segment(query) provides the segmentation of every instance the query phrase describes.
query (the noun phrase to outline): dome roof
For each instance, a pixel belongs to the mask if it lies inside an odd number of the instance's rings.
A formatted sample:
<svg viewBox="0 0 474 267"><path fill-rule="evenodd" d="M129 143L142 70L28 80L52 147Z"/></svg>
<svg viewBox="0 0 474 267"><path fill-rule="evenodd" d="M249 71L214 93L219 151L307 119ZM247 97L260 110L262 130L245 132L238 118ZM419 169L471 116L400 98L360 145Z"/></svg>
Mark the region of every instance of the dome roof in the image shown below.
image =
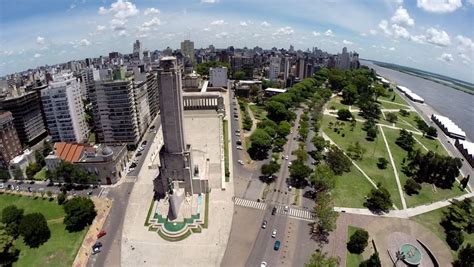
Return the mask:
<svg viewBox="0 0 474 267"><path fill-rule="evenodd" d="M111 148L107 146L105 146L102 151L102 153L104 156L108 156L112 154L113 154L113 152Z"/></svg>

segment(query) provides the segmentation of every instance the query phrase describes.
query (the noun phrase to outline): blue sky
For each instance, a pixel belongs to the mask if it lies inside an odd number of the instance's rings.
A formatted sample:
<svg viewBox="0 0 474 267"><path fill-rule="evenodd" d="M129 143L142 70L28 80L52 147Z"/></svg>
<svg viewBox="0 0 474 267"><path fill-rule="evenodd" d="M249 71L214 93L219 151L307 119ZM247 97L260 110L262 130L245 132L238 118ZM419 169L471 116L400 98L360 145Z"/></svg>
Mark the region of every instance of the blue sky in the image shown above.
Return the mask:
<svg viewBox="0 0 474 267"><path fill-rule="evenodd" d="M130 54L134 40L139 39L149 50L162 49L167 47L178 48L181 41L187 38L195 41L195 47L206 47L211 44L222 49L230 45L253 47L257 45L265 48L294 46L300 50L316 46L331 53L338 53L345 45L350 50L358 52L361 57L410 66L474 82L474 0L296 0L292 1L274 0L124 0L102 1L80 0L18 0L12 1L0 0L0 75L12 73L41 65L65 62L76 59L106 55L112 50Z"/></svg>

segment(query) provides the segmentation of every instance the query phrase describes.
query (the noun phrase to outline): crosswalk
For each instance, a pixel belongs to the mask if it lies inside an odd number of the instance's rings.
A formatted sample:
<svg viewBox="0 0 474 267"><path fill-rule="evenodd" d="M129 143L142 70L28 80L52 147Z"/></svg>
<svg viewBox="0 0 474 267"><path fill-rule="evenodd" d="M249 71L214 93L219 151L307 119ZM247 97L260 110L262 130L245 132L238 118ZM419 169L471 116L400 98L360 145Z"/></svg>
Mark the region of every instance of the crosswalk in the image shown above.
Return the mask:
<svg viewBox="0 0 474 267"><path fill-rule="evenodd" d="M266 203L260 202L255 201L241 198L235 197L233 198L235 205L252 208L263 210L265 210L267 205Z"/></svg>
<svg viewBox="0 0 474 267"><path fill-rule="evenodd" d="M277 206L277 213L279 214L286 215L286 214L290 217L304 219L309 220L313 220L314 218L313 214L310 211L302 209L296 208L290 207L292 208L288 208L288 211L285 211L284 206L280 205Z"/></svg>
<svg viewBox="0 0 474 267"><path fill-rule="evenodd" d="M275 205L276 209L277 208L276 212L277 214L286 215L293 218L307 220L311 221L315 218L314 216L310 211L298 208L291 207L290 206L286 212L285 210L285 206L283 205ZM235 197L233 199L235 205L236 205L249 208L253 208L257 209L264 210L267 208L267 204L263 202L259 202L251 200Z"/></svg>

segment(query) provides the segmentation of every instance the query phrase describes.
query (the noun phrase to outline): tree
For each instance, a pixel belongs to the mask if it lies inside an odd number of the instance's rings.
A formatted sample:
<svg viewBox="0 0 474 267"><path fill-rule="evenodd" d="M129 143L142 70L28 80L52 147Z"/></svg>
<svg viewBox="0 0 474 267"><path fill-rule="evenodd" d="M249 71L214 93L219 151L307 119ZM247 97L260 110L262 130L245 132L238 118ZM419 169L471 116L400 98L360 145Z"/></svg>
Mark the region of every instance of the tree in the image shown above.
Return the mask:
<svg viewBox="0 0 474 267"><path fill-rule="evenodd" d="M244 80L246 75L245 72L241 71L238 71L234 73L234 78L237 80Z"/></svg>
<svg viewBox="0 0 474 267"><path fill-rule="evenodd" d="M0 181L3 181L4 182L10 179L10 175L8 171L3 169L0 169Z"/></svg>
<svg viewBox="0 0 474 267"><path fill-rule="evenodd" d="M351 164L352 164L348 157L337 147L333 145L329 149L326 155L326 162L336 175L342 175L344 171L345 172L349 172L350 170Z"/></svg>
<svg viewBox="0 0 474 267"><path fill-rule="evenodd" d="M415 143L415 141L411 133L405 130L406 129L402 129L401 128L399 137L396 140L396 144L400 146L403 149L407 151L412 151Z"/></svg>
<svg viewBox="0 0 474 267"><path fill-rule="evenodd" d="M60 193L57 198L58 204L61 205L65 203L66 199L66 195L64 193Z"/></svg>
<svg viewBox="0 0 474 267"><path fill-rule="evenodd" d="M380 84L376 83L374 86L374 92L376 101L379 98L377 97L383 96L387 96L387 90Z"/></svg>
<svg viewBox="0 0 474 267"><path fill-rule="evenodd" d="M374 141L377 136L377 132L378 132L376 127L372 127L366 130L366 139L370 141Z"/></svg>
<svg viewBox="0 0 474 267"><path fill-rule="evenodd" d="M64 219L64 223L68 231L73 232L80 231L86 227L86 226L91 224L97 214L95 208L94 204L91 199L83 197L75 197L69 200L65 203L63 207L66 214Z"/></svg>
<svg viewBox="0 0 474 267"><path fill-rule="evenodd" d="M18 168L13 171L13 175L14 179L19 180L24 178L22 170L19 168Z"/></svg>
<svg viewBox="0 0 474 267"><path fill-rule="evenodd" d="M364 261L358 266L361 267L380 267L382 266L381 263L379 256L377 252L374 252L374 254L372 254L370 258L365 261Z"/></svg>
<svg viewBox="0 0 474 267"><path fill-rule="evenodd" d="M377 102L366 100L366 99L359 103L360 109L360 115L366 119L372 118L371 119L377 120L380 118L381 112L379 104L375 103Z"/></svg>
<svg viewBox="0 0 474 267"><path fill-rule="evenodd" d="M461 245L464 241L464 237L462 232L458 230L451 230L447 232L446 233L446 241L452 250L458 250Z"/></svg>
<svg viewBox="0 0 474 267"><path fill-rule="evenodd" d="M51 234L49 227L48 227L46 219L42 213L31 213L24 216L21 221L19 228L20 235L23 237L25 243L30 247L35 248L46 242L50 238Z"/></svg>
<svg viewBox="0 0 474 267"><path fill-rule="evenodd" d="M34 162L28 165L25 171L27 178L31 180L32 179L33 179L35 174L39 171L41 170L41 166L38 164Z"/></svg>
<svg viewBox="0 0 474 267"><path fill-rule="evenodd" d="M338 119L345 121L348 121L353 118L352 113L347 109L340 109L339 111L338 109L337 116L338 114Z"/></svg>
<svg viewBox="0 0 474 267"><path fill-rule="evenodd" d="M362 229L358 229L350 236L350 240L347 244L347 249L348 249L350 253L361 254L364 250L368 244L368 239L369 235L368 232Z"/></svg>
<svg viewBox="0 0 474 267"><path fill-rule="evenodd" d="M310 180L313 185L313 186L317 192L322 191L328 191L332 190L335 186L336 181L335 179L335 175L331 168L327 165L325 164L321 164L316 167L316 168L310 178Z"/></svg>
<svg viewBox="0 0 474 267"><path fill-rule="evenodd" d="M277 135L281 137L285 137L285 139L287 135L290 134L291 130L291 124L286 121L281 121L278 125L277 130L276 128Z"/></svg>
<svg viewBox="0 0 474 267"><path fill-rule="evenodd" d="M4 224L0 223L0 266L11 266L17 259L19 254L19 250L15 248L14 244L15 240L15 238L9 233Z"/></svg>
<svg viewBox="0 0 474 267"><path fill-rule="evenodd" d="M437 137L437 131L435 127L429 126L431 127L428 127L426 131L426 135L433 138Z"/></svg>
<svg viewBox="0 0 474 267"><path fill-rule="evenodd" d="M474 266L474 245L473 247L471 243L468 243L465 247L461 248L458 254L458 259L456 259L453 263L453 267L470 267Z"/></svg>
<svg viewBox="0 0 474 267"><path fill-rule="evenodd" d="M273 97L268 103L267 101L266 107L267 113L268 111L267 117L275 122L285 121L289 121L291 118L291 113L283 103L276 101L273 100Z"/></svg>
<svg viewBox="0 0 474 267"><path fill-rule="evenodd" d="M322 152L323 150L329 146L329 142L324 139L323 137L316 135L311 140L313 144L318 152Z"/></svg>
<svg viewBox="0 0 474 267"><path fill-rule="evenodd" d="M257 128L252 134L250 137L251 146L249 150L249 152L250 156L254 159L261 159L266 158L268 150L271 148L272 143L272 139L270 135L265 131L263 129L259 129Z"/></svg>
<svg viewBox="0 0 474 267"><path fill-rule="evenodd" d="M404 109L400 109L399 111L400 115L404 117L408 117L410 114L410 112Z"/></svg>
<svg viewBox="0 0 474 267"><path fill-rule="evenodd" d="M53 149L53 148L50 142L49 142L45 140L43 144L43 148L42 152L44 157L46 157Z"/></svg>
<svg viewBox="0 0 474 267"><path fill-rule="evenodd" d="M387 113L386 116L387 121L389 121L391 123L395 123L397 121L398 117L396 114L397 113L391 112L389 113Z"/></svg>
<svg viewBox="0 0 474 267"><path fill-rule="evenodd" d="M405 182L404 188L407 194L411 196L411 195L416 194L418 194L420 189L422 188L420 184L415 181L416 180L409 178L411 179L407 179L406 184Z"/></svg>
<svg viewBox="0 0 474 267"><path fill-rule="evenodd" d="M366 207L375 213L388 212L389 210L392 206L393 205L389 191L385 188L379 184L377 189L373 188L370 192L364 204Z"/></svg>
<svg viewBox="0 0 474 267"><path fill-rule="evenodd" d="M42 167L45 166L45 158L43 154L38 150L36 150L34 156L35 154L35 160L38 165Z"/></svg>
<svg viewBox="0 0 474 267"><path fill-rule="evenodd" d="M342 99L341 103L347 105L353 105L356 101L358 97L358 95L357 88L352 84L351 84L347 86L342 90Z"/></svg>
<svg viewBox="0 0 474 267"><path fill-rule="evenodd" d="M472 199L467 198L462 201L454 200L452 201L452 205L449 206L447 211L444 214L444 216L440 224L443 226L446 232L453 230L458 231L465 231L468 233L474 233L474 209L472 206Z"/></svg>
<svg viewBox="0 0 474 267"><path fill-rule="evenodd" d="M339 266L339 260L338 258L330 257L326 253L322 253L322 252L318 250L312 254L310 259L308 263L304 265L306 266L304 267L335 267Z"/></svg>
<svg viewBox="0 0 474 267"><path fill-rule="evenodd" d="M359 142L355 142L355 144L351 144L348 148L347 150L347 154L351 159L356 160L361 160L366 151L366 149L361 146Z"/></svg>
<svg viewBox="0 0 474 267"><path fill-rule="evenodd" d="M15 238L17 238L19 234L19 226L21 221L23 217L24 210L18 208L14 205L8 205L10 206L6 206L2 211L1 223L5 224L6 229L10 235L11 235Z"/></svg>
<svg viewBox="0 0 474 267"><path fill-rule="evenodd" d="M267 164L263 164L261 167L261 171L263 175L268 176L272 175L280 170L280 164L277 164L279 163L275 161L271 161Z"/></svg>
<svg viewBox="0 0 474 267"><path fill-rule="evenodd" d="M309 176L311 174L312 170L311 168L305 165L303 161L299 160L295 160L290 167L290 176L293 180L294 185L301 185L305 184L305 178Z"/></svg>
<svg viewBox="0 0 474 267"><path fill-rule="evenodd" d="M388 160L382 157L380 157L379 159L378 157L378 161L377 164L378 168L382 169L386 169L389 162L388 161Z"/></svg>

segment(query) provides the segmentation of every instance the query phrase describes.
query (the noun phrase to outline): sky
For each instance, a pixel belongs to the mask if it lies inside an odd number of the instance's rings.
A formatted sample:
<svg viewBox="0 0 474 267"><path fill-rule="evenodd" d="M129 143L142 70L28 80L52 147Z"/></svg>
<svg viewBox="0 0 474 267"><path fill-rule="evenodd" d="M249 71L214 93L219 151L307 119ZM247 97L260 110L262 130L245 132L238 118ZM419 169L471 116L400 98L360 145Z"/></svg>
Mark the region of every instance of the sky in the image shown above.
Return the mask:
<svg viewBox="0 0 474 267"><path fill-rule="evenodd" d="M288 48L292 44L297 50L317 47L330 53L339 53L345 46L351 51L357 51L361 58L383 61L417 68L474 83L474 0L256 0L70 0L0 0L0 76L47 64L51 65L68 61L106 55L112 51L131 54L134 40L139 39L148 50L178 48L183 39L193 39L196 48L207 47L211 44L218 48L225 48L231 45L238 47Z"/></svg>

